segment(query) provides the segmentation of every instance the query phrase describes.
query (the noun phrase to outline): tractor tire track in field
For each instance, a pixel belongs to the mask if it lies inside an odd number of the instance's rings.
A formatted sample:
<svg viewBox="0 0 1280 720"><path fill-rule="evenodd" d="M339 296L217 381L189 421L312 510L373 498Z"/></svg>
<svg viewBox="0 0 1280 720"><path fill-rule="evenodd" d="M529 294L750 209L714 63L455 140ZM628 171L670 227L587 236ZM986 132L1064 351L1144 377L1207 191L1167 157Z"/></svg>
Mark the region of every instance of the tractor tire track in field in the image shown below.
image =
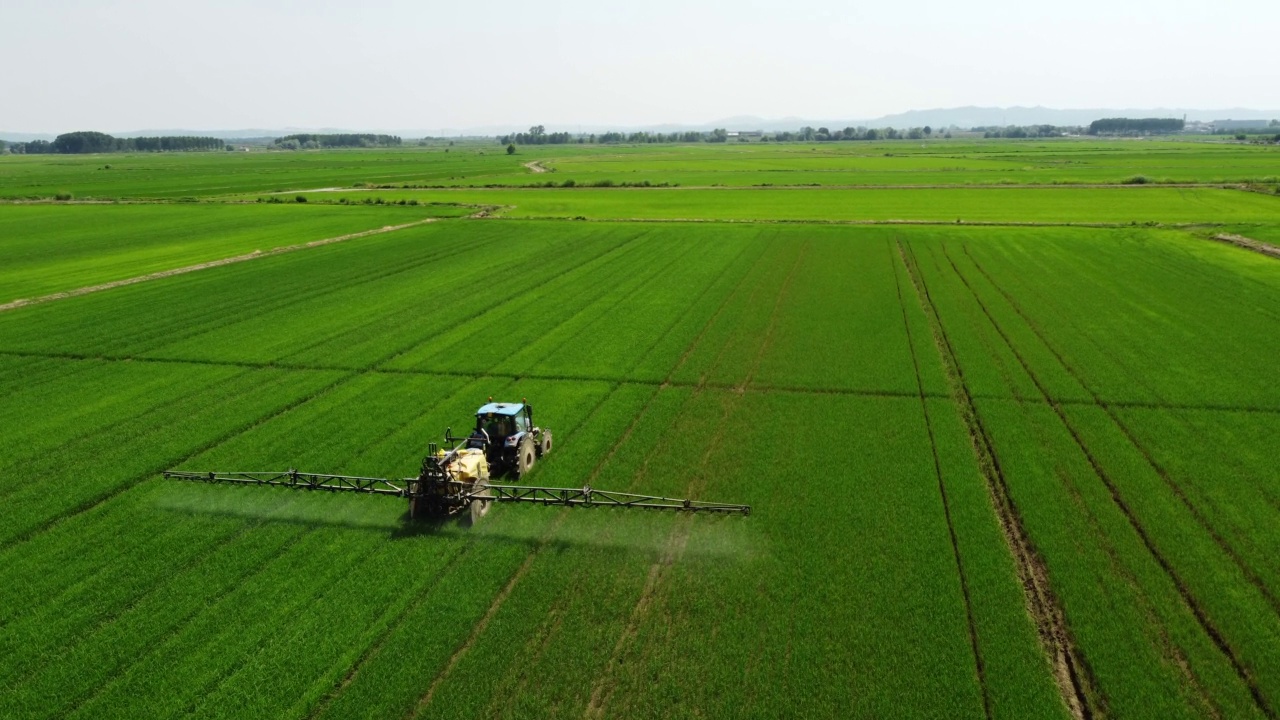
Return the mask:
<svg viewBox="0 0 1280 720"><path fill-rule="evenodd" d="M1096 392L1048 339L1038 325L1009 293L997 283L970 253L967 246L962 245L962 250L977 270L1005 299L1008 304L1026 324L1043 346L1051 353L1058 363L1091 397L1095 406L1103 410L1109 418L1184 507L1224 554L1228 557L1241 573L1261 594L1276 614L1280 616L1280 601L1250 566L1241 558L1236 550L1214 527L1178 484L1119 416L1107 401ZM953 262L952 267L959 273Z"/></svg>
<svg viewBox="0 0 1280 720"><path fill-rule="evenodd" d="M546 651L563 624L565 608L570 599L562 593L550 609L548 619L544 624L545 629L537 643L537 647L533 657L524 662L518 676L518 685L503 698L494 698L486 712L485 717L496 717L502 715L499 711L500 704L520 695L529 683L528 669L535 666ZM628 442L637 426L661 392L662 388L656 386L639 413L632 420L622 434L610 447L608 452L597 462L589 476L587 485L591 485L620 448ZM637 471L622 491L635 492L647 476L651 462L663 445L660 441L646 452ZM607 526L599 537L605 542L612 538L615 526Z"/></svg>
<svg viewBox="0 0 1280 720"><path fill-rule="evenodd" d="M160 411L166 406L178 405L186 403L210 390L209 386L198 386L193 385L190 389L170 398L159 404L147 407L136 414L126 418L118 419L109 429L117 429L121 426L136 421ZM47 456L55 457L66 453L77 445L90 441L104 432L104 428L88 428L65 439L56 446L42 452ZM21 485L0 487L0 501L27 488ZM229 383L246 377L254 368L243 368L244 372L234 373L222 379L220 383ZM24 458L25 463L30 463L33 458ZM16 544L17 540L9 541Z"/></svg>
<svg viewBox="0 0 1280 720"><path fill-rule="evenodd" d="M134 339L135 353L156 352L158 348L170 346L195 336L226 328L226 306L213 305L197 311L193 305L184 315L185 322L180 326L169 326L160 338L148 337ZM496 242L492 237L469 247L452 247L435 248L389 269L381 266L360 271L342 279L342 289L348 290L402 275L426 265L469 252ZM254 297L254 315L262 316L313 300L335 290L331 283L304 285L295 292L285 295L260 294ZM231 363L249 366L266 366L289 367L278 363ZM212 364L221 364L225 362L188 358L185 362ZM331 366L325 369L350 371L359 368ZM210 320L217 321L216 325L209 325ZM147 344L138 348L141 341Z"/></svg>
<svg viewBox="0 0 1280 720"><path fill-rule="evenodd" d="M262 516L255 522L247 523L214 540L177 565L158 572L154 580L127 602L106 613L95 621L92 627L78 633L74 642L60 646L60 651L65 654L85 639L96 635L122 617L130 613L140 604L163 588L176 577L191 571L207 562L211 556L267 522L267 516ZM44 604L53 608L64 603L62 599L79 587L104 575L109 567L103 567L96 571L85 581L63 588L56 598L46 599ZM56 658L46 654L32 667L27 669L10 687L27 681ZM167 542L170 537L166 534L159 537L162 542Z"/></svg>
<svg viewBox="0 0 1280 720"><path fill-rule="evenodd" d="M648 231L637 234L610 246L598 253L593 254L580 262L565 268L540 281L540 285L549 284L599 259L628 247L645 236ZM453 325L471 322L478 319L500 307L516 300L531 290L527 288L516 291L492 302L485 302L479 310L453 321ZM367 364L366 368L390 371L398 371L381 367L419 346L431 336L424 338L418 338Z"/></svg>
<svg viewBox="0 0 1280 720"><path fill-rule="evenodd" d="M629 644L638 634L640 625L646 618L655 596L664 585L670 569L682 555L690 534L692 517L678 518L676 526L669 535L665 551L658 561L651 565L636 603L633 607L627 625L619 637L603 673L594 685L589 703L584 711L584 718L604 718L617 687L617 681L614 675ZM798 252L776 297L765 334L757 350L750 369L740 385L722 400L722 414L715 433L698 463L698 469L683 493L687 497L694 496L705 482L705 467L723 443L729 419L769 348L780 310L803 258L807 255L810 244L806 242ZM728 347L726 343L694 392L693 398L700 397L706 390L705 378L715 370ZM718 311L694 340L697 344L718 315ZM754 300L763 286L762 282L753 289L750 300ZM687 350L680 363L671 370L672 375L689 355Z"/></svg>
<svg viewBox="0 0 1280 720"><path fill-rule="evenodd" d="M275 248L264 252L259 251L138 276L51 294L29 299L19 299L0 305L0 312L62 299L79 296L111 289L237 263L284 254L359 238L391 232L428 223L435 222L436 218L428 218L419 221L369 230L298 244Z"/></svg>
<svg viewBox="0 0 1280 720"><path fill-rule="evenodd" d="M1194 436L1201 432L1187 416L1187 412L1204 411L1230 413L1261 414L1280 414L1280 408L1272 407L1204 402L1193 403L1168 401L1163 394L1149 383L1143 373L1113 357L1118 367L1129 373L1129 379L1155 397L1156 401L1106 400L1109 409L1132 409L1170 411L1164 415L1175 421ZM1102 355L1111 357L1109 350L1096 334L1083 331L1076 322L1064 317L1070 327L1093 346ZM1280 499L1270 486L1265 484L1257 487L1265 502L1280 512ZM1103 404L1096 398L1087 400L1083 399L1060 398L1056 401L1063 405L1093 407ZM1240 464L1236 455L1231 453L1218 453L1224 465L1229 464L1238 472L1251 472ZM1270 319L1274 314L1263 310L1264 314ZM1034 330L1038 330L1028 318L1027 323ZM1206 502L1211 506L1217 505L1206 497ZM977 268L978 262L970 255L971 260ZM1262 286L1261 281L1245 278L1252 280ZM1081 386L1088 390L1087 386L1081 381ZM1008 298L1009 294L998 288ZM1158 266L1163 270L1170 271L1163 266ZM1280 314L1274 318L1280 322Z"/></svg>
<svg viewBox="0 0 1280 720"><path fill-rule="evenodd" d="M1104 555L1111 571L1124 582L1132 596L1136 609L1142 613L1147 623L1142 629L1154 646L1158 647L1170 664L1177 667L1191 692L1190 701L1196 702L1206 717L1221 718L1223 713L1207 691L1204 683L1191 666L1188 656L1171 636L1169 630L1134 571L1124 562L1116 545L1101 524L1096 512L1090 508L1082 493L1078 479L1062 468L1056 468L1054 473L1076 511L1090 529L1085 538L1094 538L1097 547ZM1019 407L1041 406L1046 402L1041 398L1020 398L1016 401ZM1107 715L1106 706L1099 706L1098 715ZM937 271L942 272L942 265L936 264ZM1005 382L1013 382L1006 375ZM998 396L996 400L1008 400Z"/></svg>
<svg viewBox="0 0 1280 720"><path fill-rule="evenodd" d="M535 560L550 543L556 531L575 509L562 507L539 539L538 543L511 576L477 623L468 637L455 651L435 676L428 688L406 712L403 717L408 720L421 716L431 703L439 686L451 675L453 669L467 655L511 593L527 573ZM657 395L656 391L632 420L625 431L615 440L589 476L585 484L590 485L598 476L608 459L612 457L623 443L630 438L635 427L647 413ZM565 436L570 438L579 428L589 425L590 420L622 384L616 383L584 416L582 423Z"/></svg>
<svg viewBox="0 0 1280 720"><path fill-rule="evenodd" d="M703 289L695 299L688 304L685 308L643 352L636 354L633 361L626 372L631 372L645 360L681 323L684 319L692 314L695 308L700 307L706 297L717 284L728 275L732 267L745 255L749 244L743 243L742 249L730 260L725 263L723 269L717 274L715 278L706 283ZM726 298L734 293L743 280L739 280L726 294ZM758 258L744 272L743 279L751 272L759 258ZM691 349L686 348L685 357ZM630 380L627 382L643 382Z"/></svg>
<svg viewBox="0 0 1280 720"><path fill-rule="evenodd" d="M1095 715L1100 696L1088 668L1075 645L1061 604L1050 584L1046 567L1031 541L1011 494L992 440L977 410L965 380L963 372L916 260L914 252L898 242L898 252L913 284L915 293L931 329L957 409L968 430L978 468L985 479L993 508L1011 554L1024 592L1028 614L1035 622L1043 649L1054 670L1053 674L1064 704L1076 720L1091 720Z"/></svg>
<svg viewBox="0 0 1280 720"><path fill-rule="evenodd" d="M218 607L248 579L255 577L265 571L268 567L282 558L304 538L315 532L314 529L300 532L283 543L281 547L269 554L242 576L240 583L229 583L224 590L181 618L163 636L156 639L149 645L149 652L157 650L175 638L202 613ZM61 717L71 716L122 680L127 670L143 660L144 656L140 655L128 659L116 668L108 681L93 688L67 703Z"/></svg>
<svg viewBox="0 0 1280 720"><path fill-rule="evenodd" d="M724 310L738 294L767 253L767 246L743 274L709 317L659 385L659 390L674 386L672 378L700 345L710 328L714 326ZM603 704L607 699L600 694L605 691L609 675L617 663L621 653L625 647L625 640L633 634L632 624L638 620L634 608L627 629L621 634L605 667L605 675L597 682L584 715L603 715ZM644 599L652 594L656 580L657 568L662 567L662 560L651 567L636 607L640 607L642 602L647 609L648 602ZM650 464L657 452L652 451L646 455L632 485L647 476ZM705 375L701 381L693 386L695 395L700 394L706 386ZM603 468L608 456L597 465L596 474ZM635 426L634 422L624 434L628 437ZM723 348L713 364L718 364ZM752 296L760 289L758 285ZM610 458L617 446L609 454Z"/></svg>
<svg viewBox="0 0 1280 720"><path fill-rule="evenodd" d="M564 268L540 281L538 285L549 284L598 260L622 251L644 236L649 231L644 231L615 244L607 245L601 252L592 254L578 263ZM479 303L480 309L452 322L450 326L473 322L535 290L537 285L530 287L521 287L500 298ZM367 361L360 369L376 368L421 345L432 337L429 333L426 337L417 336L411 341L377 358ZM499 277L512 274L513 270L530 262L527 258L519 257L488 269L485 277ZM295 357L317 347L321 347L350 332L352 328L348 327L295 349L288 357ZM435 312L450 312L465 305L491 288L480 283L481 288L464 298L458 298L441 308L437 308ZM418 307L408 306L380 315L377 322L386 323L398 317L419 315L421 311ZM469 248L446 253L442 258L473 251L477 248ZM432 258L426 262L435 262L440 258ZM383 279L379 277L371 280Z"/></svg>
<svg viewBox="0 0 1280 720"><path fill-rule="evenodd" d="M952 548L964 604L971 650L973 654L977 679L981 692L985 717L992 717L991 703L982 654L979 646L968 580L961 557L959 546L943 476L926 395L920 373L920 365L914 345L899 273L893 255L893 246L889 244L889 259L895 282L895 287L902 315L907 343L910 353L923 417L928 436L939 494ZM898 248L901 253L901 245L898 239Z"/></svg>
<svg viewBox="0 0 1280 720"><path fill-rule="evenodd" d="M549 527L538 547L528 555L495 598L485 613L473 628L471 635L452 655L444 667L436 676L427 690L404 717L410 719L418 717L430 704L438 688L450 675L453 670L480 637L517 585L525 576L553 531L562 523L565 516L563 512Z"/></svg>
<svg viewBox="0 0 1280 720"><path fill-rule="evenodd" d="M332 390L356 376L356 373L347 373L318 389L263 416L240 425L217 437L192 449L185 456L164 464L115 486L109 490L59 513L36 526L16 536L5 544L6 548L20 545L45 532L51 528L76 516L81 515L171 468L290 411Z"/></svg>
<svg viewBox="0 0 1280 720"><path fill-rule="evenodd" d="M1096 475L1106 488L1113 502L1123 515L1148 552L1172 582L1184 604L1191 612L1204 632L1228 661L1239 678L1248 688L1258 708L1269 718L1275 718L1276 714L1250 671L1242 663L1236 653L1189 590L1181 576L1155 544L1146 529L1123 498L1115 481L1088 447L1079 431L1062 408L1053 398L991 313L967 279L958 269L944 247L943 252L954 273L970 293L974 301L1012 353L1043 397L1043 401L1051 407Z"/></svg>
<svg viewBox="0 0 1280 720"><path fill-rule="evenodd" d="M667 270L681 261L691 248L686 248L681 252L670 253L670 257L666 263L640 277L639 283L616 299L599 313L600 317L588 322L577 329L567 338L563 340L562 346L573 346L579 337L591 330L594 321L608 316L618 307L629 301L632 297L645 291L647 286L650 281L665 274ZM567 325L593 308L597 303L593 302L576 310L544 333L550 335Z"/></svg>
<svg viewBox="0 0 1280 720"><path fill-rule="evenodd" d="M249 659L266 648L278 636L269 630L266 639L258 640L250 649L240 654L206 682L201 689L188 700L181 711L183 717L192 717L197 715L201 701L223 687L225 683L239 671ZM344 566L317 591L298 604L307 606L319 604L338 588L341 577L349 568L360 565L376 553L379 548L377 544L371 543L352 556Z"/></svg>
<svg viewBox="0 0 1280 720"><path fill-rule="evenodd" d="M491 238L470 247L446 247L417 256L410 261L400 263L389 269L381 267L362 271L358 274L343 279L341 289L348 290L396 277L415 270L423 266L480 249L497 242ZM255 315L265 315L307 302L335 291L332 284L304 286L295 293L283 296L260 295L255 298ZM225 328L225 323L209 327L205 322L211 318L222 321L226 313L224 308L215 306L207 309L201 314L191 314L180 330L171 328L163 335L161 347L171 345L195 336ZM313 342L292 351L294 355L319 343ZM158 346L153 343L145 352L155 352Z"/></svg>

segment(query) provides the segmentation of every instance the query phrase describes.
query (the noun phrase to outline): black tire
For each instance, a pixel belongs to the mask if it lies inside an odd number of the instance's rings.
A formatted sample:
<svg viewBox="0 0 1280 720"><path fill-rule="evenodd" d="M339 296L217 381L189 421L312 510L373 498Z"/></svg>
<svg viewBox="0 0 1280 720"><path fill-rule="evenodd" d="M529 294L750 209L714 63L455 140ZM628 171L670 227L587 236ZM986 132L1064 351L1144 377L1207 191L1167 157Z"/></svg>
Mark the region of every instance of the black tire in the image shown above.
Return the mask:
<svg viewBox="0 0 1280 720"><path fill-rule="evenodd" d="M529 436L526 435L521 441L517 452L515 469L517 478L521 477L531 469L536 460L536 454L534 444Z"/></svg>

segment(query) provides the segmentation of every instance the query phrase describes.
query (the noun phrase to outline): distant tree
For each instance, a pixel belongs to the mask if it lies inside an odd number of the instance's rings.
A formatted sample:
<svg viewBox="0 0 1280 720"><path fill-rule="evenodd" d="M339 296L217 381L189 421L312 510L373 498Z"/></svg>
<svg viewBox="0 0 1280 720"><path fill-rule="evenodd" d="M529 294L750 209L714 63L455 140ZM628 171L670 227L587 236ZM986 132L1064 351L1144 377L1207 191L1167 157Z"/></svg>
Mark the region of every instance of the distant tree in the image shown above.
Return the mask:
<svg viewBox="0 0 1280 720"><path fill-rule="evenodd" d="M1107 118L1091 122L1087 134L1094 135L1121 134L1126 135L1141 135L1180 132L1185 129L1185 120L1178 118L1145 118L1141 119L1123 118Z"/></svg>
<svg viewBox="0 0 1280 720"><path fill-rule="evenodd" d="M867 129L863 136L866 140L873 141L879 139L879 132L875 129Z"/></svg>
<svg viewBox="0 0 1280 720"><path fill-rule="evenodd" d="M57 136L52 144L54 152L72 154L110 152L116 148L115 138L104 133L89 131L78 131Z"/></svg>
<svg viewBox="0 0 1280 720"><path fill-rule="evenodd" d="M924 139L924 133L921 128L911 128L908 132L908 138L913 140Z"/></svg>
<svg viewBox="0 0 1280 720"><path fill-rule="evenodd" d="M932 136L933 130L930 126L926 125L923 129L924 136Z"/></svg>
<svg viewBox="0 0 1280 720"><path fill-rule="evenodd" d="M722 128L718 128L713 130L707 138L707 142L720 143L726 142L728 137L727 129Z"/></svg>
<svg viewBox="0 0 1280 720"><path fill-rule="evenodd" d="M342 147L396 147L402 145L402 139L398 136L375 134L311 134L306 133L284 136L275 140L273 144L285 149L308 149Z"/></svg>
<svg viewBox="0 0 1280 720"><path fill-rule="evenodd" d="M514 155L516 152L516 146L512 143L508 143L506 150L507 155Z"/></svg>

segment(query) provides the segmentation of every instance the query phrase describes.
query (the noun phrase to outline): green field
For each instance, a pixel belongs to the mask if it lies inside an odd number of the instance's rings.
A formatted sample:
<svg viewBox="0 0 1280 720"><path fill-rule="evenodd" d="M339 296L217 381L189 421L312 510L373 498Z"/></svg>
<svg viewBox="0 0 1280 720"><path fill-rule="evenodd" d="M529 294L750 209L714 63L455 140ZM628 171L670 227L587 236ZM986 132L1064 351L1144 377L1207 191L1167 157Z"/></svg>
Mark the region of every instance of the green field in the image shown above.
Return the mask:
<svg viewBox="0 0 1280 720"><path fill-rule="evenodd" d="M204 204L152 206L143 205L73 206L33 205L6 207L0 214L0 234L7 239L0 246L0 302L78 288L253 252L266 252L280 247L323 240L387 226L418 222L433 215L431 206L410 207L294 208L277 205Z"/></svg>
<svg viewBox="0 0 1280 720"><path fill-rule="evenodd" d="M1059 188L771 189L664 189L408 190L355 191L307 194L313 201L361 203L367 198L381 198L384 202L415 198L421 202L448 202L501 207L503 216L522 218L598 219L761 220L824 222L892 221L1073 224L1188 223L1280 223L1280 196L1212 188L1124 187L1105 188Z"/></svg>
<svg viewBox="0 0 1280 720"><path fill-rule="evenodd" d="M0 302L264 250L261 257L0 312L0 718L274 717L436 717L1273 718L1280 709L1280 386L1280 260L1207 239L1224 230L1271 242L1280 239L1280 196L1213 187L692 189L413 189L312 193L310 203L256 204L257 193L373 182L377 173L425 173L443 150L0 159L0 194L77 181L91 164L151 163L154 175L74 190L77 196L202 197L201 203L0 204ZM403 499L164 481L163 469L288 469L401 478L415 473L428 442L457 427L487 398L527 398L558 443L527 482L752 504L749 518L498 504L479 524L409 522ZM822 184L849 162L934 185L949 161L919 149L857 156L863 145L548 149L557 178L615 163L648 178L787 173ZM938 143L999 184L1034 166L1048 184L1167 168L1204 182L1262 172L1255 147L1209 144L1063 141ZM533 151L512 158L459 147L473 170L520 176ZM277 255L266 250L432 218L436 221ZM502 206L501 218L444 217L476 206ZM370 196L458 206L364 205Z"/></svg>
<svg viewBox="0 0 1280 720"><path fill-rule="evenodd" d="M596 146L584 145L528 146L509 156L499 144L383 150L338 150L289 153L247 152L64 156L54 155L8 156L0 165L0 198L50 198L59 193L96 199L233 197L246 194L366 185L379 187L530 186L570 181L582 187L599 183L669 185L684 187L818 186L1109 185L1143 179L1152 183L1225 184L1280 182L1280 147L1237 143L1142 140L1101 141L1078 139L999 141L952 140L770 144ZM536 162L548 172L535 173L524 165Z"/></svg>

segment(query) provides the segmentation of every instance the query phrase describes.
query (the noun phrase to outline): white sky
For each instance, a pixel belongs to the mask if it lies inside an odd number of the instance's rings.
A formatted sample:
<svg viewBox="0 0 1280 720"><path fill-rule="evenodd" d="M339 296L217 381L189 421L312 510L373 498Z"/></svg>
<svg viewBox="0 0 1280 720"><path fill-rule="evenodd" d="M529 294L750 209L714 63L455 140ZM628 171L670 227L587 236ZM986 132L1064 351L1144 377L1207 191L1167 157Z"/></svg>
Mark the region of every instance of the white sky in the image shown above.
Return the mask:
<svg viewBox="0 0 1280 720"><path fill-rule="evenodd" d="M424 2L393 0L162 1L4 0L0 14L0 129L14 131L277 128L424 129L543 124L551 130L610 124L702 123L734 115L858 120L911 109L961 106L1280 108L1280 75L1274 55L1280 36L1280 3L1273 0L1072 0L1060 3L1001 0L878 2L719 0Z"/></svg>

